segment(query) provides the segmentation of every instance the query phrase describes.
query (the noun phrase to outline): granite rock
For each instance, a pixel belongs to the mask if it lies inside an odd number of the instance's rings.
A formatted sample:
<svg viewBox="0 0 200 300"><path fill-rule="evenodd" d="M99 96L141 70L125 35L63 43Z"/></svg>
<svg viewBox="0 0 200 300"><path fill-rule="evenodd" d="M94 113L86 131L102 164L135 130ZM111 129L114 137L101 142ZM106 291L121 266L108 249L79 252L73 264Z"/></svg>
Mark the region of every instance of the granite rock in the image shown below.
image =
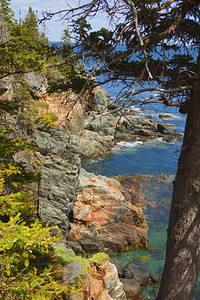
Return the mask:
<svg viewBox="0 0 200 300"><path fill-rule="evenodd" d="M69 247L71 247L77 252L90 252L109 251L118 252L126 249L140 246L145 247L148 245L148 240L146 226L141 207L131 204L131 199L128 193L117 180L100 176L96 176L81 170L80 177L80 185L82 190L79 193L74 208L74 218L69 235L68 242ZM139 225L138 224L138 219L140 220Z"/></svg>
<svg viewBox="0 0 200 300"><path fill-rule="evenodd" d="M66 279L65 283L68 285L75 282L82 282L82 288L80 292L75 294L71 293L66 299L73 300L82 300L86 299L101 300L126 300L126 296L123 288L123 284L120 281L118 276L116 267L109 262L109 260L105 260L101 265L95 264L91 264L87 273L84 278L83 274L81 270L81 266L76 262L71 263L67 264L64 268L63 275ZM78 268L74 269L77 264ZM69 277L72 275L73 279Z"/></svg>
<svg viewBox="0 0 200 300"><path fill-rule="evenodd" d="M124 290L123 285L120 281L118 277L118 274L116 266L113 264L109 263L108 269L105 275L104 280L105 286L108 291L108 293L111 297L111 299L120 300L126 300L126 296Z"/></svg>
<svg viewBox="0 0 200 300"><path fill-rule="evenodd" d="M68 232L70 225L70 219L72 218L74 205L79 187L80 158L79 155L79 139L75 136L69 136L62 132L61 131L51 130L51 132L45 132L35 131L33 134L33 140L39 148L35 154L38 169L40 170L40 180L38 189L39 201L38 209L40 218L44 222L49 222L60 227L64 238L67 238Z"/></svg>

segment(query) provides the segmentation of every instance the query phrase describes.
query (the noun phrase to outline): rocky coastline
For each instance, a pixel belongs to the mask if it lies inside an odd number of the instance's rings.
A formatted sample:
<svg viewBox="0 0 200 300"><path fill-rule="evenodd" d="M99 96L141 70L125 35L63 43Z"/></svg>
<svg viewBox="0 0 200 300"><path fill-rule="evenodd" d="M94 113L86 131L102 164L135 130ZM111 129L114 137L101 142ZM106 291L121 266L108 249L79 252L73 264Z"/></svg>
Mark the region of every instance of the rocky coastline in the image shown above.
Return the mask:
<svg viewBox="0 0 200 300"><path fill-rule="evenodd" d="M131 248L148 247L148 236L145 221L142 210L142 205L146 201L141 198L140 186L136 184L128 187L119 180L102 176L98 176L81 169L81 159L101 156L112 152L114 147L119 141L136 140L146 141L160 137L167 141L182 137L178 133L166 125L156 123L150 118L140 118L135 111L128 111L120 112L120 106L111 101L108 94L102 89L97 87L90 94L86 94L84 99L77 102L72 111L69 111L77 96L73 93L49 96L46 92L48 84L44 76L31 73L24 76L31 89L32 97L40 103L46 103L46 113L53 113L57 116L54 129L50 126L41 126L39 122L29 133L29 137L38 148L32 157L26 155L26 153L21 153L20 160L40 172L40 181L35 190L38 195L38 215L43 222L57 225L62 234L65 252L69 248L75 253L80 253L87 256L94 253L101 252L114 253L124 251ZM84 292L89 288L88 299L138 299L142 286L148 282L155 280L154 276L134 262L124 271L112 261L107 259L100 266L92 265L85 279L83 288ZM8 89L4 96L9 98L14 92L11 84L12 80L3 80L0 87ZM63 271L64 277L71 277L77 266L67 264ZM80 293L79 297L71 295L69 299L85 299L84 293ZM82 276L81 270L76 279ZM99 286L98 292L93 288ZM169 118L163 115L159 118ZM88 286L89 281L93 283ZM119 277L123 277L120 282ZM44 108L39 109L43 112Z"/></svg>

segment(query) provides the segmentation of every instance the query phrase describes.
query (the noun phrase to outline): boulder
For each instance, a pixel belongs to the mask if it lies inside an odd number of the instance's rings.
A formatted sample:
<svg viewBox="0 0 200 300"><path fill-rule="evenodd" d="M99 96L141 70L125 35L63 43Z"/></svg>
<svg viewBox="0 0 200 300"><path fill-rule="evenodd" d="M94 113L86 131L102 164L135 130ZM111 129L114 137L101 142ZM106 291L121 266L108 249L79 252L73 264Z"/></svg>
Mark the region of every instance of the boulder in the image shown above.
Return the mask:
<svg viewBox="0 0 200 300"><path fill-rule="evenodd" d="M107 107L110 96L109 95L104 89L100 87L96 87L93 91L94 96L93 99L93 104L97 110L99 114L100 113L101 113L107 110Z"/></svg>
<svg viewBox="0 0 200 300"><path fill-rule="evenodd" d="M170 134L174 135L176 132L172 130L165 125L161 124L157 124L157 128L158 132L161 132L159 133L170 135Z"/></svg>
<svg viewBox="0 0 200 300"><path fill-rule="evenodd" d="M105 153L105 152L109 152L109 150L111 150L114 144L114 140L113 136L110 135L100 134L99 133L87 130L84 130L84 131L81 137L80 138L80 146L81 152L83 157L87 158L96 157L101 155Z"/></svg>
<svg viewBox="0 0 200 300"><path fill-rule="evenodd" d="M148 240L145 221L143 216L141 207L131 204L131 198L127 191L123 189L120 183L116 180L111 178L107 178L103 176L96 176L86 172L87 171L81 171L80 176L80 184L82 191L78 194L73 213L74 221L71 225L71 229L68 240L68 246L79 252L81 246L82 251L89 252L109 251L118 252L129 248L140 247L138 246L146 247L148 244Z"/></svg>
<svg viewBox="0 0 200 300"><path fill-rule="evenodd" d="M123 285L120 281L118 276L116 267L107 260L100 265L95 263L91 263L88 269L86 274L83 273L82 268L79 261L74 261L68 264L64 267L63 274L63 279L65 280L65 284L68 285L69 289L71 284L81 285L80 292L76 293L71 292L70 295L67 295L67 299L72 300L82 300L86 299L101 300L126 300L125 291L124 293Z"/></svg>
<svg viewBox="0 0 200 300"><path fill-rule="evenodd" d="M100 114L107 111L107 106L109 101L110 95L102 88L98 86L95 86L97 87L91 89L90 93L85 95L86 96L85 99L86 101L84 102L85 110L89 115L91 112ZM95 81L95 78L94 79Z"/></svg>
<svg viewBox="0 0 200 300"><path fill-rule="evenodd" d="M105 286L108 291L108 293L112 299L117 300L126 300L126 296L124 290L123 285L120 281L118 275L117 269L115 265L110 263L109 264L108 269L105 275L104 280Z"/></svg>
<svg viewBox="0 0 200 300"><path fill-rule="evenodd" d="M121 278L120 281L122 282L123 286L127 299L137 300L141 298L140 297L138 298L139 294L140 296L141 288L140 284L137 280L133 279L129 279Z"/></svg>
<svg viewBox="0 0 200 300"><path fill-rule="evenodd" d="M124 277L128 279L134 279L138 281L141 285L143 285L149 282L151 276L149 272L146 269L141 263L134 259L135 260L130 261L125 268L125 270Z"/></svg>
<svg viewBox="0 0 200 300"><path fill-rule="evenodd" d="M173 117L171 115L165 114L159 114L159 118L164 119L170 119Z"/></svg>
<svg viewBox="0 0 200 300"><path fill-rule="evenodd" d="M111 115L107 115L107 116L95 118L91 118L91 117L86 119L85 122L85 129L97 132L102 132L107 135L112 135L113 137L114 133L115 129L114 130L115 119L116 118Z"/></svg>
<svg viewBox="0 0 200 300"><path fill-rule="evenodd" d="M110 263L114 264L116 266L118 274L119 277L122 278L124 277L124 268L120 266L120 265L111 258L109 258Z"/></svg>

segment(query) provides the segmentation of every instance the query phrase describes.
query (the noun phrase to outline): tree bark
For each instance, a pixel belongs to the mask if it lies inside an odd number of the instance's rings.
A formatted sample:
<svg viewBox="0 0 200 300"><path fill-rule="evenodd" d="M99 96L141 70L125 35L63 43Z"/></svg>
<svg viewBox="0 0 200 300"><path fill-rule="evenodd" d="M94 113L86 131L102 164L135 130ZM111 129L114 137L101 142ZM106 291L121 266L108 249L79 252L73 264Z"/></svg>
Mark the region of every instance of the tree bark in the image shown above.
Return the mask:
<svg viewBox="0 0 200 300"><path fill-rule="evenodd" d="M182 149L178 164L178 168L175 181L174 181L172 202L169 223L165 264L161 281L160 289L156 300L193 300L196 288L197 280L200 268L200 78L192 90L186 125ZM200 60L199 58L198 68L200 74Z"/></svg>

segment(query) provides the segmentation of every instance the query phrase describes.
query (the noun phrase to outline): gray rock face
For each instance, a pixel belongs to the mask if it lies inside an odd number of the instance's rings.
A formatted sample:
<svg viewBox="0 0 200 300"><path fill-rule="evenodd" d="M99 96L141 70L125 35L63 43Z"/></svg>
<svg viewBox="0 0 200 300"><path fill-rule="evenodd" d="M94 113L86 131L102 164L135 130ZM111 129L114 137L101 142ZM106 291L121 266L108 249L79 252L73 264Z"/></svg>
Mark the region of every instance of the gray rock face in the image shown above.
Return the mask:
<svg viewBox="0 0 200 300"><path fill-rule="evenodd" d="M109 264L109 269L104 280L106 289L108 290L108 294L110 295L113 300L115 299L115 300L119 299L120 300L126 300L126 296L123 288L123 284L120 281L118 275L116 266L110 263Z"/></svg>
<svg viewBox="0 0 200 300"><path fill-rule="evenodd" d="M102 88L98 87L97 87L94 92L93 105L96 106L97 111L100 113L104 112L107 108L108 100L109 102L109 97L110 97L108 93L103 90Z"/></svg>
<svg viewBox="0 0 200 300"><path fill-rule="evenodd" d="M37 74L33 72L29 72L29 73L24 74L24 77L26 81L32 88L33 97L34 96L38 96L38 93L41 92L46 92L47 86L47 80L45 76L46 75L41 74Z"/></svg>
<svg viewBox="0 0 200 300"><path fill-rule="evenodd" d="M80 160L79 155L79 139L75 136L69 136L60 131L53 130L49 133L35 131L33 135L33 139L38 147L38 152L35 153L41 176L38 193L39 197L39 214L42 221L58 225L62 230L64 238L68 238L69 220L73 214L73 209L79 185Z"/></svg>
<svg viewBox="0 0 200 300"><path fill-rule="evenodd" d="M87 158L98 156L104 153L110 151L107 149L111 149L113 147L114 143L113 144L114 139L113 136L109 135L99 134L98 132L88 131L90 130L85 130L81 137L80 142L81 151L83 156Z"/></svg>
<svg viewBox="0 0 200 300"><path fill-rule="evenodd" d="M97 118L93 120L91 117L86 120L85 129L88 130L98 132L102 132L107 135L114 135L115 131L114 125L116 121L116 118L111 115L109 115L101 118Z"/></svg>
<svg viewBox="0 0 200 300"><path fill-rule="evenodd" d="M6 89L8 93L8 99L12 98L15 94L17 85L18 89L23 89L24 87L20 81L21 80L23 80L27 83L29 87L29 91L32 97L35 98L39 97L41 94L46 92L48 85L46 77L42 74L37 74L33 72L29 72L31 73L27 73L20 77L20 80L15 76L11 76L4 78L0 80L0 88Z"/></svg>

